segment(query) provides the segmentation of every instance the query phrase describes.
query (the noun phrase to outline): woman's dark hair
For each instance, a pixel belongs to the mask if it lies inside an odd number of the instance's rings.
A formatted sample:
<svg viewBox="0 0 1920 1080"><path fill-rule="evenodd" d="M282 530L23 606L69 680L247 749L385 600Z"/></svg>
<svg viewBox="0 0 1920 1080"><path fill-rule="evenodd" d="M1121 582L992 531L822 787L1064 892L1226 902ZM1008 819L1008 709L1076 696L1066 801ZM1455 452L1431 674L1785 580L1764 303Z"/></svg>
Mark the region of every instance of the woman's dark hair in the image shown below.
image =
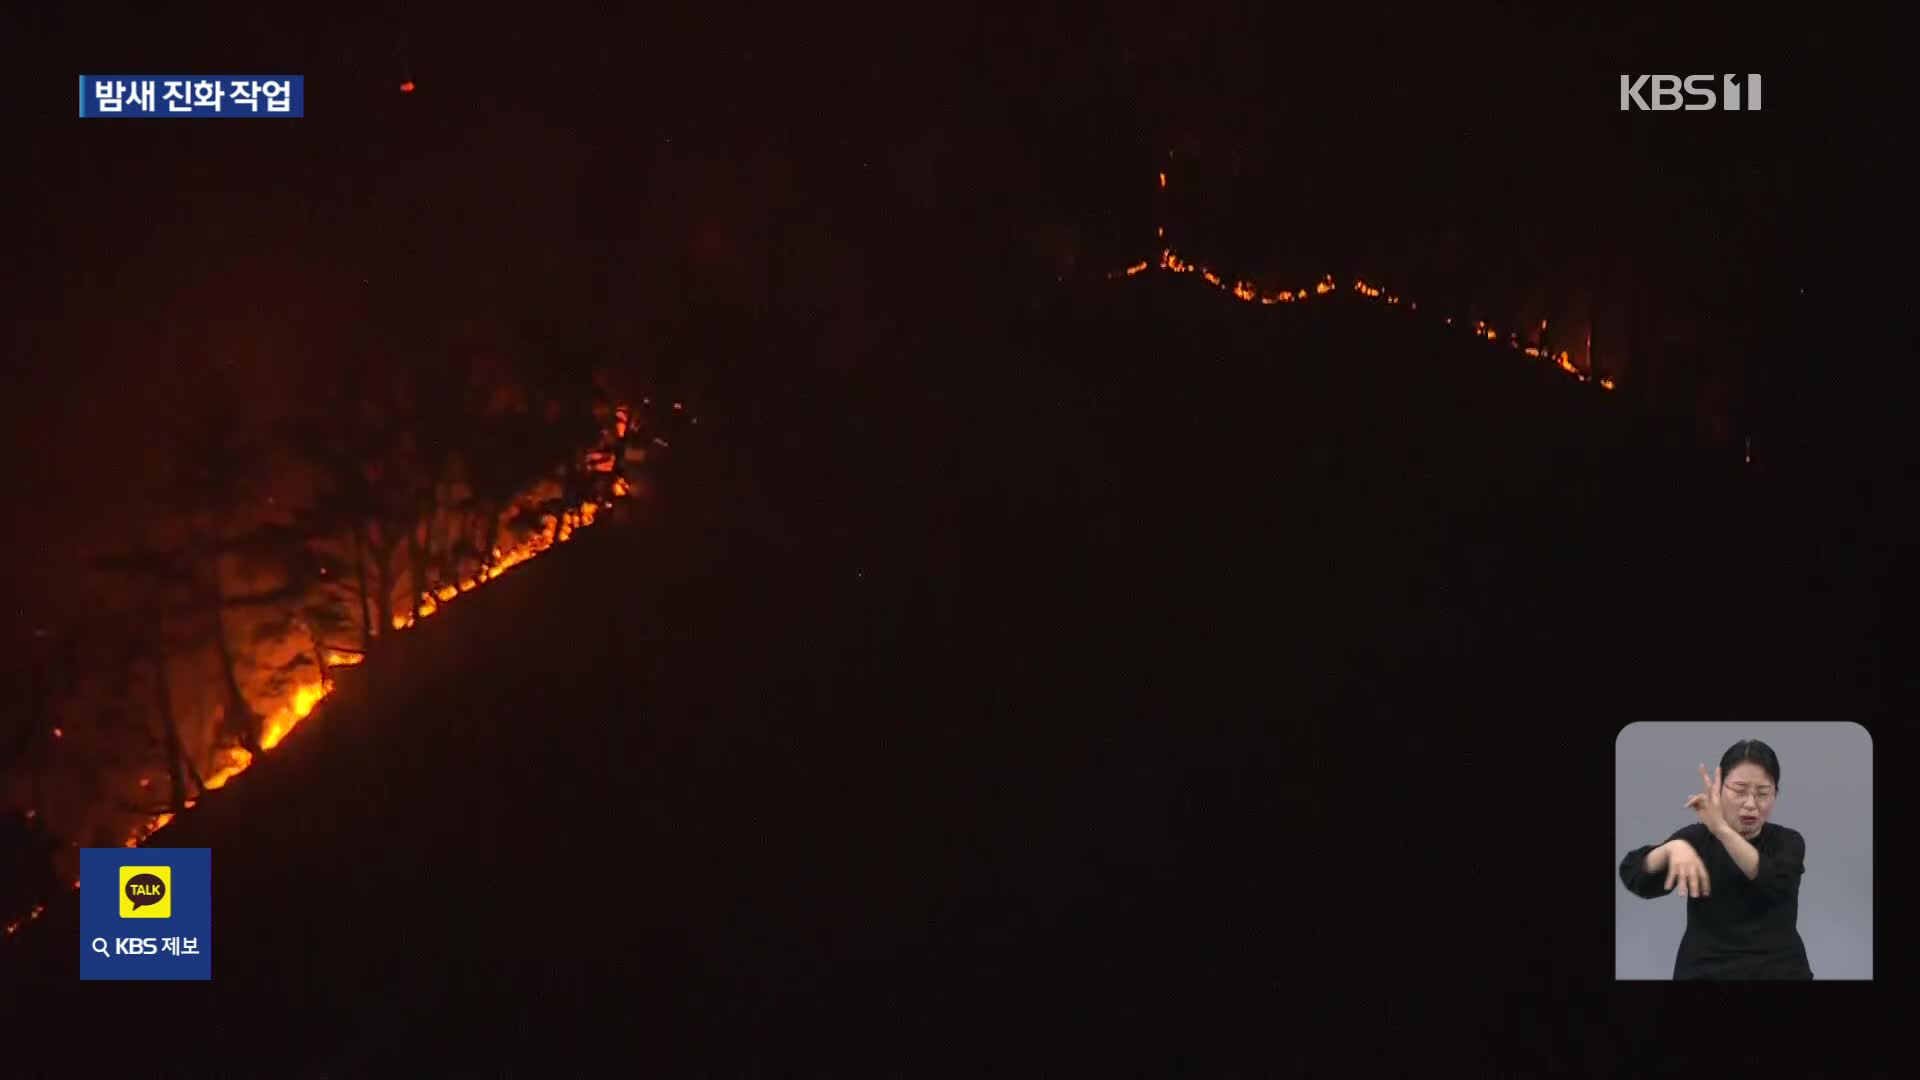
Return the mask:
<svg viewBox="0 0 1920 1080"><path fill-rule="evenodd" d="M1747 739L1736 743L1724 754L1720 762L1720 768L1723 776L1741 764L1751 763L1759 766L1768 774L1776 788L1780 785L1780 765L1777 755L1771 747L1759 740Z"/></svg>

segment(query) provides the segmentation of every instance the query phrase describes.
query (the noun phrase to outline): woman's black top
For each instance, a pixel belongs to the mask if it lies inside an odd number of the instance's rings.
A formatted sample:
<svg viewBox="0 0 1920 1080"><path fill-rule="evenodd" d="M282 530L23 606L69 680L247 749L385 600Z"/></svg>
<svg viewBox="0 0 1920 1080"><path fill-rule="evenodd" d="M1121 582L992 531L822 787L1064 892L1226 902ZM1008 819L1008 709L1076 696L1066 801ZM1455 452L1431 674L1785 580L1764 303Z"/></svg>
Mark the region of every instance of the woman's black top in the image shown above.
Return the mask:
<svg viewBox="0 0 1920 1080"><path fill-rule="evenodd" d="M1758 872L1750 881L1704 824L1695 823L1677 831L1669 838L1687 841L1698 853L1709 875L1709 896L1687 900L1687 926L1676 957L1674 979L1812 979L1805 946L1797 931L1797 902L1805 855L1805 840L1797 831L1767 822L1752 843L1759 853ZM1657 844L1629 851L1620 866L1620 879L1630 892L1648 899L1667 895L1666 871L1647 873L1644 860Z"/></svg>

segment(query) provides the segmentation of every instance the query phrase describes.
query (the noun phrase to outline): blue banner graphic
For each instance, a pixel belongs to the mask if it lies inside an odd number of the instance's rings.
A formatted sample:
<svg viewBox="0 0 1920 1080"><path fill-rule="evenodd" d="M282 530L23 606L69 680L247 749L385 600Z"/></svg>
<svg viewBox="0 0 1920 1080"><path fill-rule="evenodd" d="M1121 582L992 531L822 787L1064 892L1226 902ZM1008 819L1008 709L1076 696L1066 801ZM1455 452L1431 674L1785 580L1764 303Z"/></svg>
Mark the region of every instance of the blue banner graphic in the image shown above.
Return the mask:
<svg viewBox="0 0 1920 1080"><path fill-rule="evenodd" d="M79 80L79 115L83 118L218 117L235 118L288 118L304 116L304 76L292 75L211 76L207 75L80 75Z"/></svg>
<svg viewBox="0 0 1920 1080"><path fill-rule="evenodd" d="M210 980L212 976L212 941L211 850L203 848L86 848L81 851L80 926L80 979L85 980Z"/></svg>

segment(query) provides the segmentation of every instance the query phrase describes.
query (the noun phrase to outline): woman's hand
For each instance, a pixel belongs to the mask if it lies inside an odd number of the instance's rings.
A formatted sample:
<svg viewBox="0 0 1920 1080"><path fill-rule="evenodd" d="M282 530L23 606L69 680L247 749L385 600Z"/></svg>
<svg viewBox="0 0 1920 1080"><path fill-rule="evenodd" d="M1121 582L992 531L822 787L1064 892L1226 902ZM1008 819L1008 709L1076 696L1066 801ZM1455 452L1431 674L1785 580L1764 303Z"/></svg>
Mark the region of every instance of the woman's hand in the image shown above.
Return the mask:
<svg viewBox="0 0 1920 1080"><path fill-rule="evenodd" d="M1726 826L1721 795L1721 771L1718 767L1710 778L1703 764L1699 766L1704 792L1690 796L1685 805L1695 811L1701 823L1717 835Z"/></svg>
<svg viewBox="0 0 1920 1080"><path fill-rule="evenodd" d="M1710 881L1707 869L1697 851L1685 840L1672 840L1666 846L1668 854L1665 888L1671 890L1678 886L1682 895L1690 898L1707 896L1710 890Z"/></svg>

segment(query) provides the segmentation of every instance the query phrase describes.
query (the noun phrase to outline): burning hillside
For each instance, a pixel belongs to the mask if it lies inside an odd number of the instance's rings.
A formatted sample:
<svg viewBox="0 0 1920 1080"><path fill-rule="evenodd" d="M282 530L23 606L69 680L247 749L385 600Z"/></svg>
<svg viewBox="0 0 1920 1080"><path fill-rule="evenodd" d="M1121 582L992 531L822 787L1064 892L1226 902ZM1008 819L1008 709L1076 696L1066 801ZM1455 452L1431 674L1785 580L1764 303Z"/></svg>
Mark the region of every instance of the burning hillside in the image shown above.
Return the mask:
<svg viewBox="0 0 1920 1080"><path fill-rule="evenodd" d="M408 453L352 462L351 485L321 486L298 506L270 496L262 513L239 510L153 527L140 543L89 554L93 573L78 587L99 605L96 618L77 617L65 633L33 708L40 732L13 761L3 794L8 814L51 863L37 888L8 881L6 938L44 912L49 883L73 880L81 846L136 845L276 748L388 634L405 630L462 596L562 543L645 486L637 467L670 445L680 423L698 423L681 402L656 411L648 398L636 407L602 405L590 410L599 430L560 467L522 471L472 445L425 469L413 455L403 499L382 499L378 485ZM510 415L486 436L525 427ZM512 491L502 481L527 475Z"/></svg>

